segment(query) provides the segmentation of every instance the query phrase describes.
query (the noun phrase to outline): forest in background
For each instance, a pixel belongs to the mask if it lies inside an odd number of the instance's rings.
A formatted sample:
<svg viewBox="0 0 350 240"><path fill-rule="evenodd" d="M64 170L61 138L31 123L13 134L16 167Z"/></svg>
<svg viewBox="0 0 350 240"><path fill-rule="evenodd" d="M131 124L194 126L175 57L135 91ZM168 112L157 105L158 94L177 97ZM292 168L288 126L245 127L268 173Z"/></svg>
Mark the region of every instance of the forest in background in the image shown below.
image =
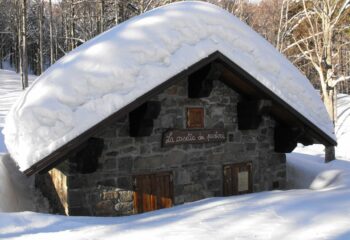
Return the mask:
<svg viewBox="0 0 350 240"><path fill-rule="evenodd" d="M308 77L316 88L319 89L331 118L335 121L336 111L334 107L335 103L335 96L337 92L350 93L350 0L263 0L253 3L248 0L207 0L221 7L238 17L259 33L278 49L282 53ZM13 68L22 75L22 88L28 87L27 77L28 71L34 74L39 75L52 64L71 50L97 35L130 18L152 9L176 1L172 0L72 0L0 0L0 69L4 62L10 63Z"/></svg>

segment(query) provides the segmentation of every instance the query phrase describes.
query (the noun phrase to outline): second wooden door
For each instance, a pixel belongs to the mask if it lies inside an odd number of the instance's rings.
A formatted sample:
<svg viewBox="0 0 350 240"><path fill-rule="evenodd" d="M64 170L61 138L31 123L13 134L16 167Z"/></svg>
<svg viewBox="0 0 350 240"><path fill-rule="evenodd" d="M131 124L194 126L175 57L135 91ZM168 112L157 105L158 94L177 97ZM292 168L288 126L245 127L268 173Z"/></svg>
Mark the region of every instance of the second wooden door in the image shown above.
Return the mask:
<svg viewBox="0 0 350 240"><path fill-rule="evenodd" d="M147 212L163 208L167 208L173 206L173 187L172 174L168 172L161 173L142 175L134 176L134 208L137 213Z"/></svg>

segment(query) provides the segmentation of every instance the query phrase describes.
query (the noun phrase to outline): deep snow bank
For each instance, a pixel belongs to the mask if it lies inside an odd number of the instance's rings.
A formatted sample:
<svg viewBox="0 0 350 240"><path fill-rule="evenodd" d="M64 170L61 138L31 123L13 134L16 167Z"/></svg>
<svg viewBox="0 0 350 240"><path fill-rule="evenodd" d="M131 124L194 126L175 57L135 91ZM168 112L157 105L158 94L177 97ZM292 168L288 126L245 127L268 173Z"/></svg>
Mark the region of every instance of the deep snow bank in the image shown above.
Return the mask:
<svg viewBox="0 0 350 240"><path fill-rule="evenodd" d="M338 145L336 148L336 153L337 159L350 159L350 153L349 149L350 143L350 96L345 94L338 94L337 101L337 115L338 119L336 125L335 131L337 137Z"/></svg>
<svg viewBox="0 0 350 240"><path fill-rule="evenodd" d="M203 2L180 2L161 7L134 18L104 33L82 45L64 57L47 70L31 87L12 109L7 119L4 131L6 144L11 154L19 164L21 170L25 170L38 161L113 113L171 77L218 50L245 70L311 121L329 136L334 138L332 126L325 109L318 95L309 82L286 58L279 53L267 41L238 19L219 7Z"/></svg>
<svg viewBox="0 0 350 240"><path fill-rule="evenodd" d="M5 117L7 114L11 107L20 96L23 92L20 79L20 75L13 71L9 70L0 69L0 153L8 152L4 143L4 137L2 133L2 129L5 123ZM29 84L32 84L33 79L37 76L29 75Z"/></svg>
<svg viewBox="0 0 350 240"><path fill-rule="evenodd" d="M324 179L335 178L337 174L332 170L345 170L346 172L350 172L350 152L349 148L350 138L350 96L345 94L338 94L337 101L337 115L338 119L335 128L338 144L336 147L336 158L337 160L324 164L324 146L320 145L302 146L300 143L297 148L291 154L287 154L287 177L289 188L295 189L296 188L309 188L319 173L329 170L333 171L334 176L331 177L332 174L324 175Z"/></svg>
<svg viewBox="0 0 350 240"><path fill-rule="evenodd" d="M342 186L346 186L350 188L349 179L350 181L350 176L347 175L350 174L350 160L335 160L328 163L324 163L324 154L321 152L314 149L312 154L310 149L306 149L299 147L293 153L287 154L287 181L289 189L305 189L309 188L314 189L318 189L328 187L332 185Z"/></svg>
<svg viewBox="0 0 350 240"><path fill-rule="evenodd" d="M17 213L0 213L0 239L9 238L13 239L38 240L73 239L77 240L84 239L154 239L181 239L185 240L194 239L208 240L217 239L229 239L296 240L303 239L312 240L316 239L339 240L346 240L350 239L349 227L350 223L350 193L349 186L339 186L340 181L335 185L317 190L298 190L265 192L231 197L212 198L171 208L133 216L125 217L69 217L53 215L47 215L27 212Z"/></svg>
<svg viewBox="0 0 350 240"><path fill-rule="evenodd" d="M42 198L41 194L35 191L34 186L34 181L33 177L29 178L23 175L18 169L14 162L8 154L0 154L0 212L6 212L29 211L41 211L48 212L48 205L47 201Z"/></svg>

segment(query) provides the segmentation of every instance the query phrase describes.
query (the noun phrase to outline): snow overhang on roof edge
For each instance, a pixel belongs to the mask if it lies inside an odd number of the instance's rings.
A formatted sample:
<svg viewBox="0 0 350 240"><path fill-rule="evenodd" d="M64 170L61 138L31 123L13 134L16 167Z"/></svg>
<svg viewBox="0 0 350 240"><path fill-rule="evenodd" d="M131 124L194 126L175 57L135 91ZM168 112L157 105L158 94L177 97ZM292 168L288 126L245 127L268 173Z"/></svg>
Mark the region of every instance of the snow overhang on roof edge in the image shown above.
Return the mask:
<svg viewBox="0 0 350 240"><path fill-rule="evenodd" d="M221 53L245 71L318 129L327 137L335 142L333 127L321 99L307 79L281 54L269 43L245 24L221 8L204 2L179 2L155 9L125 22L94 38L80 46L61 59L40 76L12 108L6 120L4 131L7 148L22 170L26 170L108 117L195 63L217 51Z"/></svg>

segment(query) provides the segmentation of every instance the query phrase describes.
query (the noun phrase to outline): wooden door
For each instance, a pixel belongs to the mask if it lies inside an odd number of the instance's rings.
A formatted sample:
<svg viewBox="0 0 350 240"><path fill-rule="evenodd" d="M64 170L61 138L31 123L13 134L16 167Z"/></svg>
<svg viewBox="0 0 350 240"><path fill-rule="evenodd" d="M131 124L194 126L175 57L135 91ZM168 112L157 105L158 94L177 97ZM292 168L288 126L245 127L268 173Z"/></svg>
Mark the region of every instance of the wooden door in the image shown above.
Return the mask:
<svg viewBox="0 0 350 240"><path fill-rule="evenodd" d="M224 183L223 190L223 195L226 196L236 195L250 193L252 192L252 165L249 161L249 163L246 163L232 164L224 166L224 170L223 183Z"/></svg>
<svg viewBox="0 0 350 240"><path fill-rule="evenodd" d="M144 175L139 175L134 177L134 210L138 213L146 212L164 208L170 208L173 204L173 185L172 174L168 172L164 173L160 173Z"/></svg>

